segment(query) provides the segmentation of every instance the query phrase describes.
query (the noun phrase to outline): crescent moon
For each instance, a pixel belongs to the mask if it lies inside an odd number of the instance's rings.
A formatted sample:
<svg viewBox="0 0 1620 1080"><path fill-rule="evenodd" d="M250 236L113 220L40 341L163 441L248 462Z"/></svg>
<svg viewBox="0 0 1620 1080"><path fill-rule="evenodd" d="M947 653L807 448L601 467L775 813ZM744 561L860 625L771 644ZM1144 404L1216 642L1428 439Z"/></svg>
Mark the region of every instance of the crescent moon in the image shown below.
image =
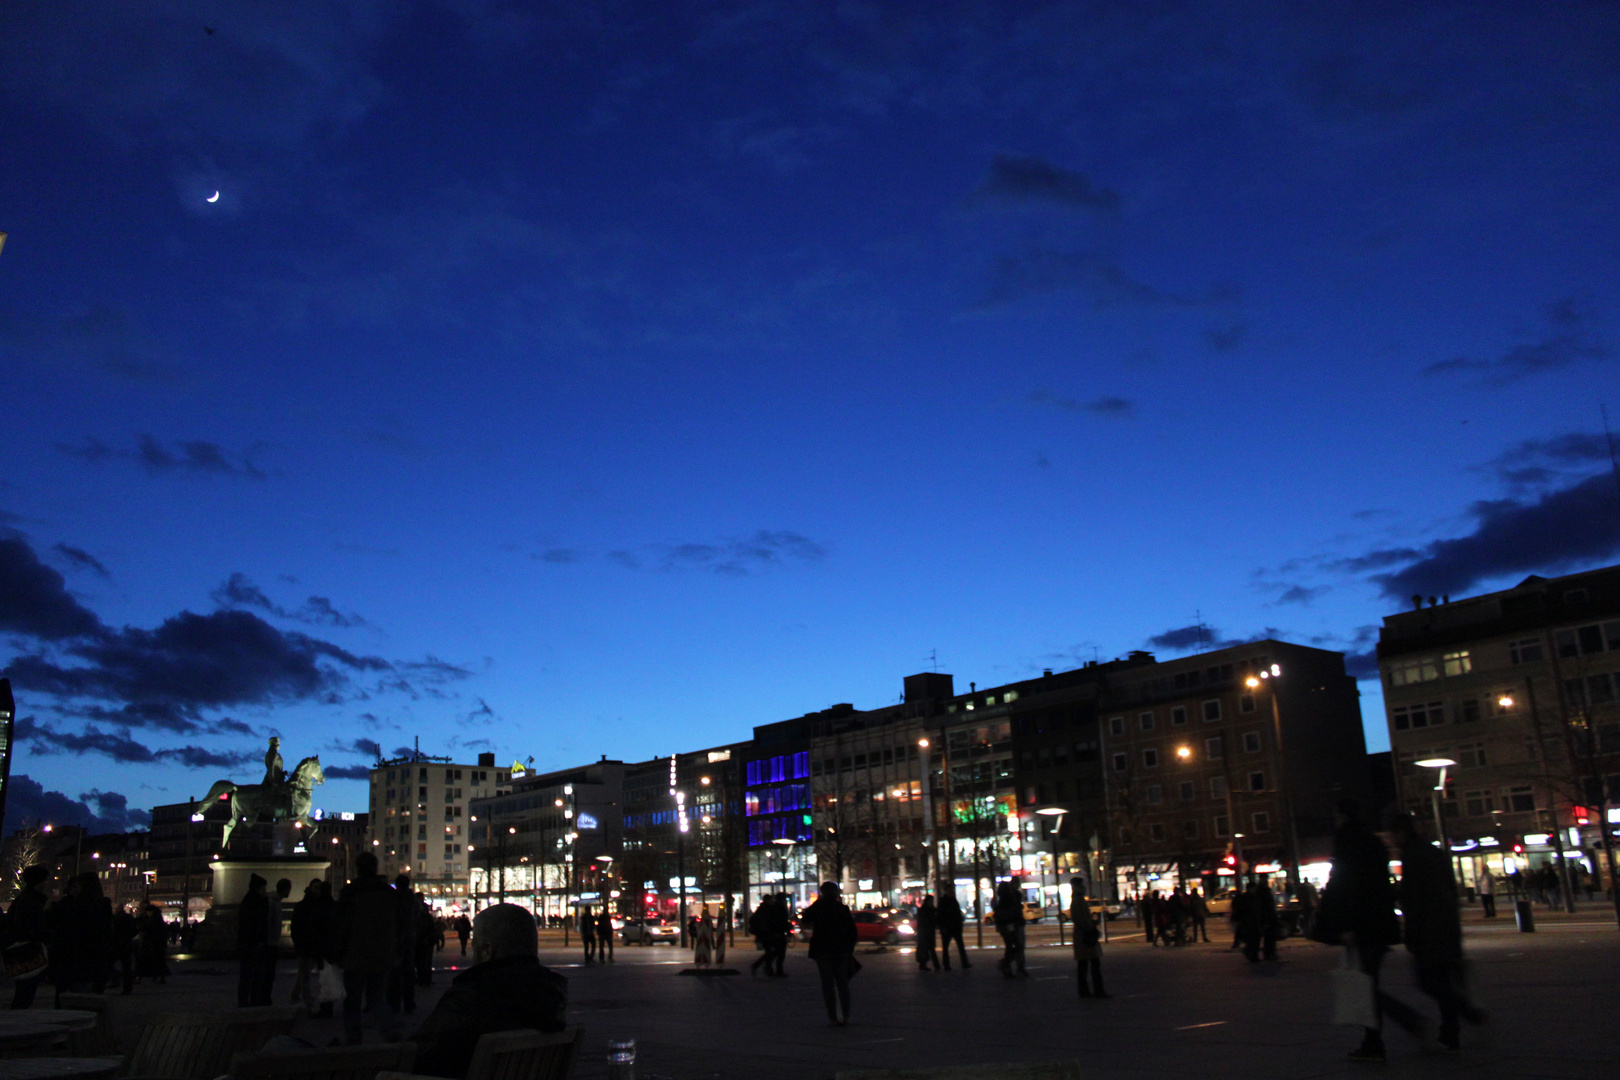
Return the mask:
<svg viewBox="0 0 1620 1080"><path fill-rule="evenodd" d="M220 197L220 193L217 189L212 196L208 197L205 201L209 203L216 203Z"/></svg>

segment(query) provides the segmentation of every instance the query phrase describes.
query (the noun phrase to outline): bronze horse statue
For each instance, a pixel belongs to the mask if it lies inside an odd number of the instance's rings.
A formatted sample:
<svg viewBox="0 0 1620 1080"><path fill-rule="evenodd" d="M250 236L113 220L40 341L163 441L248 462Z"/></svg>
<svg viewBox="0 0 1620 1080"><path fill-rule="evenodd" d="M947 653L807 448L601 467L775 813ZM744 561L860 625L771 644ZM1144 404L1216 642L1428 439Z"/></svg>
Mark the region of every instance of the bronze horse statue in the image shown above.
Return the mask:
<svg viewBox="0 0 1620 1080"><path fill-rule="evenodd" d="M301 760L287 780L283 783L239 785L229 780L216 781L201 804L202 812L194 805L193 814L204 812L217 801L229 794L232 818L224 825L221 847L227 846L235 828L243 822L254 823L262 820L274 822L291 820L303 824L306 845L318 829L309 816L313 803L312 788L325 782L325 777L317 755Z"/></svg>

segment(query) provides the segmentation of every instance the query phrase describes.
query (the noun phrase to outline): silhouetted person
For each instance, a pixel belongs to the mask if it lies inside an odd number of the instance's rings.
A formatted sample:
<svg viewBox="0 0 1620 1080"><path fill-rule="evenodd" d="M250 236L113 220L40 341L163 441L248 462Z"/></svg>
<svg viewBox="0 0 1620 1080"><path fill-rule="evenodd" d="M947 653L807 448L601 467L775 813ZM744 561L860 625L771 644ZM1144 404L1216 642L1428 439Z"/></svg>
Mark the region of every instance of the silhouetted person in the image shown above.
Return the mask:
<svg viewBox="0 0 1620 1080"><path fill-rule="evenodd" d="M965 915L952 887L941 895L938 901L940 936L944 970L951 969L951 945L954 940L957 947L961 967L966 970L972 966L965 953L964 933Z"/></svg>
<svg viewBox="0 0 1620 1080"><path fill-rule="evenodd" d="M413 890L411 877L401 872L395 879L392 896L395 907L395 928L394 963L388 979L387 994L388 1005L392 1009L410 1014L415 1012L416 960L417 938L419 930L418 914L421 904L420 896Z"/></svg>
<svg viewBox="0 0 1620 1080"><path fill-rule="evenodd" d="M1495 888L1495 879L1488 869L1483 869L1479 876L1476 885L1476 891L1481 903L1483 918L1494 919L1496 915Z"/></svg>
<svg viewBox="0 0 1620 1080"><path fill-rule="evenodd" d="M12 945L32 944L45 945L49 934L47 914L48 899L43 887L49 876L47 868L38 864L25 867L21 875L22 887L12 902L7 915L7 932ZM26 1009L30 1007L37 993L38 986L43 972L31 976L15 980L11 1009Z"/></svg>
<svg viewBox="0 0 1620 1080"><path fill-rule="evenodd" d="M915 920L915 935L916 961L920 969L927 970L930 963L935 971L940 970L940 963L936 948L936 940L938 928L938 911L935 905L935 898L928 894L917 912Z"/></svg>
<svg viewBox="0 0 1620 1080"><path fill-rule="evenodd" d="M291 1004L303 1004L309 1012L323 1011L326 1016L331 1014L331 1002L319 1003L312 991L311 980L323 967L332 931L333 903L322 879L316 878L309 882L301 899L293 907L290 924L290 932L297 960L297 969L290 999Z"/></svg>
<svg viewBox="0 0 1620 1080"><path fill-rule="evenodd" d="M757 975L760 967L765 966L767 975L772 974L771 965L773 958L767 927L775 904L775 895L767 895L762 898L754 911L750 916L748 926L749 933L754 937L760 954L750 965L750 976Z"/></svg>
<svg viewBox="0 0 1620 1080"><path fill-rule="evenodd" d="M595 959L596 951L596 924L590 906L586 905L579 908L578 919L578 929L583 947L585 963L589 964Z"/></svg>
<svg viewBox="0 0 1620 1080"><path fill-rule="evenodd" d="M1110 998L1103 987L1101 967L1102 954L1101 931L1085 895L1085 883L1083 878L1072 878L1071 883L1071 906L1070 917L1074 930L1073 949L1077 967L1079 997Z"/></svg>
<svg viewBox="0 0 1620 1080"><path fill-rule="evenodd" d="M388 1042L395 1033L395 1024L388 1012L386 996L389 973L395 968L398 948L396 923L398 906L386 880L378 872L378 860L372 852L362 851L355 858L356 878L344 887L338 901L335 922L334 952L343 971L344 991L343 1014L346 1043L357 1046L362 1040L362 1011L369 1011Z"/></svg>
<svg viewBox="0 0 1620 1080"><path fill-rule="evenodd" d="M605 907L596 917L596 927L598 954L598 959L604 961L610 961L614 959L614 934L610 912Z"/></svg>
<svg viewBox="0 0 1620 1080"><path fill-rule="evenodd" d="M268 935L270 905L267 894L267 880L256 873L249 877L248 890L238 905L237 946L239 968L238 1005L245 1008L261 1003L254 1000L261 981L260 968Z"/></svg>
<svg viewBox="0 0 1620 1080"><path fill-rule="evenodd" d="M1315 916L1319 902L1318 893L1315 886L1310 881L1301 881L1295 894L1299 907L1299 925L1301 934L1308 938L1312 936Z"/></svg>
<svg viewBox="0 0 1620 1080"><path fill-rule="evenodd" d="M1000 964L1003 975L1007 977L1024 976L1028 975L1025 957L1025 925L1022 896L1015 882L1007 881L999 884L993 914L996 928L1004 940L1004 954Z"/></svg>
<svg viewBox="0 0 1620 1080"><path fill-rule="evenodd" d="M1418 834L1412 816L1401 812L1392 817L1390 831L1401 852L1402 874L1399 889L1400 907L1404 918L1404 943L1412 956L1419 987L1438 1002L1441 1020L1436 1039L1447 1049L1455 1052L1459 1047L1459 1018L1481 1023L1485 1015L1468 1003L1463 994L1463 965L1462 936L1456 886L1449 857Z"/></svg>
<svg viewBox="0 0 1620 1080"><path fill-rule="evenodd" d="M840 887L834 882L825 882L820 887L818 899L802 912L801 922L811 929L812 935L809 947L809 956L817 965L824 1002L830 1025L847 1026L850 1013L849 979L854 969L854 951L858 937L853 915L842 900Z"/></svg>
<svg viewBox="0 0 1620 1080"><path fill-rule="evenodd" d="M563 1030L567 1022L567 979L539 964L537 932L534 917L517 905L503 903L490 906L477 915L473 940L474 965L456 975L434 1009L411 1039L418 1047L412 1072L455 1079L466 1076L478 1038L487 1033L527 1029L555 1033Z"/></svg>
<svg viewBox="0 0 1620 1080"><path fill-rule="evenodd" d="M466 956L468 940L472 925L467 915L463 913L457 916L455 920L455 931L459 944L461 956Z"/></svg>
<svg viewBox="0 0 1620 1080"><path fill-rule="evenodd" d="M138 922L135 915L128 910L127 905L122 905L112 914L111 933L112 957L118 969L122 994L129 995L133 992L134 976L135 945L139 930Z"/></svg>
<svg viewBox="0 0 1620 1080"><path fill-rule="evenodd" d="M786 977L785 960L792 927L787 894L783 893L774 897L767 926L768 934L767 943L772 959L766 964L767 974L779 977Z"/></svg>
<svg viewBox="0 0 1620 1080"><path fill-rule="evenodd" d="M1361 1046L1349 1053L1352 1060L1383 1061L1386 1055L1381 1019L1386 1013L1405 1028L1416 1021L1414 1012L1378 989L1379 972L1389 948L1400 941L1400 927L1395 914L1395 895L1388 871L1389 853L1383 842L1361 820L1359 804L1351 798L1338 803L1330 877L1324 889L1316 921L1316 940L1345 945L1352 963L1373 979L1375 1016L1379 1026L1366 1028Z"/></svg>
<svg viewBox="0 0 1620 1080"><path fill-rule="evenodd" d="M1188 908L1191 925L1191 939L1195 943L1201 940L1207 944L1209 940L1207 933L1207 921L1209 914L1208 904L1200 889L1194 888L1190 893L1188 899Z"/></svg>
<svg viewBox="0 0 1620 1080"><path fill-rule="evenodd" d="M267 905L265 937L256 971L256 982L252 992L252 1006L271 1006L273 999L273 989L279 958L279 945L283 930L283 903L291 893L292 884L289 879L283 878L278 880L273 892L267 892L266 899Z"/></svg>
<svg viewBox="0 0 1620 1080"><path fill-rule="evenodd" d="M158 985L164 985L168 976L167 953L170 929L163 917L162 911L155 904L148 903L144 907L138 920L139 928L139 940L136 963L136 979L151 979Z"/></svg>

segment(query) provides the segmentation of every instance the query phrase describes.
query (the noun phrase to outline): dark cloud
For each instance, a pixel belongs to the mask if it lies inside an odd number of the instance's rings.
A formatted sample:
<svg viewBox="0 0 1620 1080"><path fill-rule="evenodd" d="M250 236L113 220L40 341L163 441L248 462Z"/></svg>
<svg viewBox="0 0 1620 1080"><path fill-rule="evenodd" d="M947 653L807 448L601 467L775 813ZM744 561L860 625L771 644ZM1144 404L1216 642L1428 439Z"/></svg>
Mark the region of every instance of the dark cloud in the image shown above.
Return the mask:
<svg viewBox="0 0 1620 1080"><path fill-rule="evenodd" d="M1034 203L1095 211L1113 212L1119 208L1120 196L1114 190L1094 187L1088 177L1079 172L1063 168L1041 158L1026 156L999 155L992 161L989 174L974 192L974 199L1025 204Z"/></svg>
<svg viewBox="0 0 1620 1080"><path fill-rule="evenodd" d="M100 754L124 764L177 763L190 768L210 767L226 769L238 767L256 761L256 753L220 751L192 745L172 748L154 749L134 739L128 731L105 731L92 724L82 732L65 732L38 723L27 717L17 720L15 731L19 744L24 745L36 756L66 753L75 755Z"/></svg>
<svg viewBox="0 0 1620 1080"><path fill-rule="evenodd" d="M601 556L607 561L628 569L637 570L647 567L665 571L701 569L725 576L744 576L770 568L821 562L829 554L826 545L795 532L786 530L760 530L744 537L720 538L712 541L650 545L638 550L614 549ZM538 557L556 563L583 561L588 556L583 552L569 549L569 558L547 558L549 552Z"/></svg>
<svg viewBox="0 0 1620 1080"><path fill-rule="evenodd" d="M41 562L30 544L21 537L0 535L0 630L43 641L52 642L100 635L106 632L99 618L83 606L66 591L64 578L59 572Z"/></svg>
<svg viewBox="0 0 1620 1080"><path fill-rule="evenodd" d="M42 785L26 774L15 773L9 778L3 830L8 833L28 823L45 823L82 826L94 833L131 831L150 828L149 811L129 808L127 797L119 793L94 789L83 794L76 800L58 791L44 789Z"/></svg>
<svg viewBox="0 0 1620 1080"><path fill-rule="evenodd" d="M410 673L425 682L439 684L463 680L471 677L474 673L470 668L441 659L429 653L422 661L401 661L396 665L400 670Z"/></svg>
<svg viewBox="0 0 1620 1080"><path fill-rule="evenodd" d="M1606 435L1591 433L1569 433L1544 440L1526 440L1513 445L1478 470L1493 475L1511 488L1523 489L1538 488L1567 477L1571 471L1586 472L1594 463L1610 463L1610 446Z"/></svg>
<svg viewBox="0 0 1620 1080"><path fill-rule="evenodd" d="M567 564L581 561L586 556L581 552L573 549L561 548L548 549L533 556L533 558L550 563L561 564Z"/></svg>
<svg viewBox="0 0 1620 1080"><path fill-rule="evenodd" d="M477 707L471 711L464 717L463 722L470 724L486 724L496 722L501 718L481 696L477 701Z"/></svg>
<svg viewBox="0 0 1620 1080"><path fill-rule="evenodd" d="M632 552L620 549L608 552L606 556L608 560L628 569L640 569L641 561Z"/></svg>
<svg viewBox="0 0 1620 1080"><path fill-rule="evenodd" d="M1199 295L1169 292L1134 278L1117 263L1090 252L1069 250L1034 244L1019 253L1004 253L994 260L981 306L994 307L1033 297L1068 291L1080 292L1097 309L1123 305L1143 307L1191 307L1231 301L1237 296L1234 286L1214 286Z"/></svg>
<svg viewBox="0 0 1620 1080"><path fill-rule="evenodd" d="M264 591L241 572L233 572L230 577L210 594L214 601L224 607L252 607L272 613L280 617L309 624L349 628L368 625L365 619L356 613L338 611L327 597L311 596L300 608L290 609L274 603Z"/></svg>
<svg viewBox="0 0 1620 1080"><path fill-rule="evenodd" d="M107 305L99 305L73 315L20 315L11 312L0 324L0 357L10 361L48 366L55 373L67 368L98 372L121 380L154 386L177 386L190 380L190 374L164 355L165 350L142 328L134 324L123 310Z"/></svg>
<svg viewBox="0 0 1620 1080"><path fill-rule="evenodd" d="M1461 595L1477 585L1498 578L1523 574L1556 572L1611 558L1620 550L1620 503L1612 475L1601 473L1533 499L1507 499L1476 502L1469 511L1477 525L1467 536L1435 541L1414 552L1406 548L1370 553L1359 561L1372 564L1398 565L1413 553L1418 556L1396 572L1374 576L1387 598L1404 601L1412 595Z"/></svg>
<svg viewBox="0 0 1620 1080"><path fill-rule="evenodd" d="M369 780L371 766L355 765L353 766L323 766L323 771L328 780Z"/></svg>
<svg viewBox="0 0 1620 1080"><path fill-rule="evenodd" d="M1205 340L1214 350L1226 352L1234 351L1245 342L1249 334L1249 326L1240 322L1221 327L1211 327L1204 331Z"/></svg>
<svg viewBox="0 0 1620 1080"><path fill-rule="evenodd" d="M1168 630L1147 638L1148 645L1154 648L1182 652L1194 652L1223 648L1244 643L1244 639L1222 639L1217 628L1205 624L1196 624Z"/></svg>
<svg viewBox="0 0 1620 1080"><path fill-rule="evenodd" d="M241 454L229 452L216 443L202 440L186 440L166 445L149 434L141 434L133 451L121 449L91 437L78 445L56 444L60 452L90 463L100 463L113 460L139 462L151 475L215 475L263 480L267 474L251 459L262 447L256 446Z"/></svg>
<svg viewBox="0 0 1620 1080"><path fill-rule="evenodd" d="M1296 604L1305 605L1330 590L1326 586L1316 587L1311 587L1295 584L1285 588L1277 600L1277 604Z"/></svg>
<svg viewBox="0 0 1620 1080"><path fill-rule="evenodd" d="M105 578L111 578L110 573L104 564L83 549L62 543L53 544L53 550L64 559L72 568L87 570Z"/></svg>
<svg viewBox="0 0 1620 1080"><path fill-rule="evenodd" d="M1500 387L1534 375L1560 370L1587 361L1608 359L1614 352L1594 335L1585 312L1587 296L1578 294L1549 305L1546 315L1554 330L1539 340L1513 345L1498 356L1490 359L1459 357L1433 363L1421 370L1423 375L1432 376L1462 373L1477 375L1483 385Z"/></svg>
<svg viewBox="0 0 1620 1080"><path fill-rule="evenodd" d="M1114 396L1106 396L1084 401L1059 395L1045 389L1038 389L1029 393L1025 399L1029 404L1053 408L1072 413L1088 413L1101 416L1126 417L1134 414L1134 404L1127 399Z"/></svg>

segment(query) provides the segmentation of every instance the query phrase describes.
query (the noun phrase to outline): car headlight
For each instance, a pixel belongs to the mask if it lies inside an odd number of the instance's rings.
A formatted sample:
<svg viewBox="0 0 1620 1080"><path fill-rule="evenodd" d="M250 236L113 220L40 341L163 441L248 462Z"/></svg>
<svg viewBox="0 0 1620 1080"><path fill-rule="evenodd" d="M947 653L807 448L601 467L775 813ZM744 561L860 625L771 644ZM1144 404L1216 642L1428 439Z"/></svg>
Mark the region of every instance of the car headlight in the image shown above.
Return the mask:
<svg viewBox="0 0 1620 1080"><path fill-rule="evenodd" d="M906 935L912 934L915 932L913 926L909 923L900 923L897 928L899 933Z"/></svg>

